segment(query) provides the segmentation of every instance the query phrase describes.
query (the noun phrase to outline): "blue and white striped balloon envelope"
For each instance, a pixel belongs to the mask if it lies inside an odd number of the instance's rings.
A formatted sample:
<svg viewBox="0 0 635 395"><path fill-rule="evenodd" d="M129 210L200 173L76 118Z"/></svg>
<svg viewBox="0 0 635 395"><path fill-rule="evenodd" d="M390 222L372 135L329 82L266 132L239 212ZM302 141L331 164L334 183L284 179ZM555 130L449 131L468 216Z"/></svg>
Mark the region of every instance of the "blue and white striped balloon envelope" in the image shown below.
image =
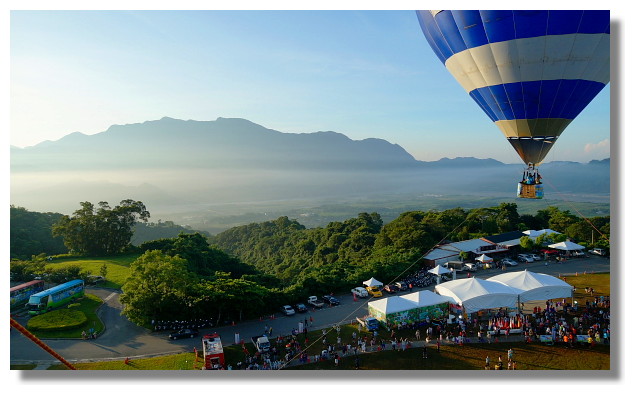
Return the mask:
<svg viewBox="0 0 635 395"><path fill-rule="evenodd" d="M575 11L571 10L533 11L416 11L423 32L432 49L458 82L499 128L526 164L539 165L563 131L610 81L610 11Z"/></svg>

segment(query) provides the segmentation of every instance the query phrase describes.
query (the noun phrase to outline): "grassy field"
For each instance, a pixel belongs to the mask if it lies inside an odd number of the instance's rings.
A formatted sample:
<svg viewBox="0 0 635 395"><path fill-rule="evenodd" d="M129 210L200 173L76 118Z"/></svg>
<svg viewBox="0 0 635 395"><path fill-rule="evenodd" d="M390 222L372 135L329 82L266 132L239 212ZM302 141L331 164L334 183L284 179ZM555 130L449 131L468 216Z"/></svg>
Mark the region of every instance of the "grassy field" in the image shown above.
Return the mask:
<svg viewBox="0 0 635 395"><path fill-rule="evenodd" d="M107 270L106 281L99 284L99 286L116 289L121 289L121 287L129 275L129 267L132 262L139 257L139 254L126 255L111 257L84 258L80 257L76 258L63 258L58 261L54 261L48 264L47 267L58 268L74 265L79 266L93 275L100 275L100 270L103 264L106 264Z"/></svg>
<svg viewBox="0 0 635 395"><path fill-rule="evenodd" d="M104 302L98 297L91 294L86 294L85 297L72 304L77 304L77 306L70 307L63 307L30 319L46 319L48 315L55 316L60 309L67 309L80 311L84 313L87 318L85 324L76 328L69 329L49 330L44 331L28 328L33 334L42 339L51 338L81 338L81 332L86 330L87 334L92 326L98 334L104 330L104 325L98 317L95 310Z"/></svg>
<svg viewBox="0 0 635 395"><path fill-rule="evenodd" d="M361 354L359 358L359 369L364 370L485 370L485 357L490 356L492 366L501 357L504 363L504 369L507 370L507 350L513 347L517 370L610 370L610 347L603 345L597 345L590 349L583 347L571 349L563 346L553 346L538 344L512 343L483 344L442 346L439 353L435 347L428 347L428 359L422 358L422 348L412 348L405 351L386 351ZM130 360L127 365L123 360L73 364L79 370L200 370L203 364L201 355L197 359L193 352L143 359ZM355 356L350 356L341 359L337 368L332 360L289 367L290 370L342 370L355 369ZM236 359L236 354L243 354L238 347L225 347L225 353L228 361ZM67 366L56 364L49 368L53 370L67 370Z"/></svg>
<svg viewBox="0 0 635 395"><path fill-rule="evenodd" d="M440 352L436 352L436 347L428 347L428 359L422 359L422 348L412 348L405 351L385 351L378 353L366 353L359 357L359 369L370 370L483 370L485 366L485 360L488 355L492 365L501 357L505 371L507 367L507 350L511 347L514 351L514 359L517 363L517 370L610 370L610 347L602 345L598 345L591 349L581 348L571 349L560 346L552 346L536 344L517 343L502 343L442 346ZM341 359L337 368L332 360L296 366L288 369L315 370L339 370L355 369L355 358L352 356Z"/></svg>

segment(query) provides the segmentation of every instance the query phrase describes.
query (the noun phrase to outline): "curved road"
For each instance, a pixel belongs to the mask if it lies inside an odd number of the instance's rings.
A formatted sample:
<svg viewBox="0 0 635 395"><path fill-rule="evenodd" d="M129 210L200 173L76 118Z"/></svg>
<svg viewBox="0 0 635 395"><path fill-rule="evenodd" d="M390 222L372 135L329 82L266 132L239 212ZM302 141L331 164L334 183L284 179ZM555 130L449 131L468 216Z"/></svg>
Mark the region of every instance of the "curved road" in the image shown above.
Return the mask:
<svg viewBox="0 0 635 395"><path fill-rule="evenodd" d="M43 341L70 362L86 362L98 360L120 359L153 356L183 352L191 352L194 347L201 349L200 338L171 341L167 339L167 332L153 332L133 324L120 314L122 307L119 301L119 293L108 289L89 288L88 292L96 295L103 299L104 303L99 309L98 313L107 328L96 340L66 339L49 339ZM274 336L281 334L287 335L302 322L312 316L314 321L313 329L330 327L336 323L348 323L357 316L367 315L366 300L353 301L352 297L347 294L339 296L342 305L287 317L276 314L276 318L248 321L232 326L204 329L201 334L216 332L220 335L225 345L233 344L236 332L244 341L263 332L266 325L272 327ZM610 259L598 257L571 259L561 264L550 264L546 267L542 261L513 267L508 267L507 271L527 270L553 275L573 275L577 272L610 272ZM11 328L10 339L10 364L34 363L45 364L56 363L56 359L15 330ZM476 277L487 278L502 272L496 268L476 272ZM24 326L28 317L15 317ZM456 278L465 278L467 274L459 274ZM412 291L419 291L423 288L416 288ZM434 289L433 285L425 289Z"/></svg>

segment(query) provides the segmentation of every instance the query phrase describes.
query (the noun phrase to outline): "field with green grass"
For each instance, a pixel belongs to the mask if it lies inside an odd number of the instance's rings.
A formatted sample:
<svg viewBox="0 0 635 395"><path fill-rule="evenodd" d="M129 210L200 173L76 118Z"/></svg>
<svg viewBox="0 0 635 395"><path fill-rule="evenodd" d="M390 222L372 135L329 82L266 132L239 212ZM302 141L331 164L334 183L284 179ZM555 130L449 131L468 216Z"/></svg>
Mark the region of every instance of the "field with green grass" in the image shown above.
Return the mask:
<svg viewBox="0 0 635 395"><path fill-rule="evenodd" d="M71 305L59 308L50 312L39 315L31 318L27 324L27 328L35 335L40 338L81 338L82 330L88 333L91 326L98 334L104 330L104 325L98 317L96 313L97 308L104 302L98 297L91 294L86 294L84 298L79 299ZM68 317L65 312L72 311L83 314L86 318L83 324L69 328L67 326L69 322ZM41 324L34 326L30 324L33 321L44 321L48 324L44 331Z"/></svg>
<svg viewBox="0 0 635 395"><path fill-rule="evenodd" d="M120 289L123 284L128 277L130 264L139 257L139 254L124 255L111 257L105 257L89 258L79 257L61 258L52 262L47 264L47 268L61 268L73 265L78 266L94 275L100 275L100 270L103 264L106 264L107 270L106 281L99 284L100 287Z"/></svg>
<svg viewBox="0 0 635 395"><path fill-rule="evenodd" d="M485 370L485 357L490 356L492 366L500 356L504 363L504 370L507 370L507 350L513 347L517 370L610 370L610 346L597 345L589 349L583 345L572 349L562 346L552 346L539 344L503 343L462 345L454 345L442 346L440 352L436 352L436 347L428 347L428 359L423 358L422 348L411 348L404 351L387 351L359 354L359 370ZM199 370L203 367L202 356L196 357L193 352L143 359L132 359L127 365L123 360L73 364L79 370ZM337 368L332 360L293 366L286 368L292 370L344 370L355 369L355 356L341 358ZM226 360L235 367L237 361L242 353L238 347L225 347ZM49 369L58 370L67 370L68 368L60 364L54 364Z"/></svg>
<svg viewBox="0 0 635 395"><path fill-rule="evenodd" d="M385 351L377 353L366 353L359 356L359 369L368 370L484 370L486 356L490 357L492 367L500 355L503 362L503 369L507 371L507 350L511 347L514 351L514 359L517 363L516 370L610 370L610 346L598 345L591 349L581 348L570 349L563 346L553 346L538 344L526 344L522 342L506 343L502 342L489 344L454 345L442 346L440 352L436 352L436 346L428 346L428 359L423 358L422 348L412 348L405 351ZM289 367L289 369L316 370L355 369L355 357L351 356L341 359L337 368L332 360Z"/></svg>

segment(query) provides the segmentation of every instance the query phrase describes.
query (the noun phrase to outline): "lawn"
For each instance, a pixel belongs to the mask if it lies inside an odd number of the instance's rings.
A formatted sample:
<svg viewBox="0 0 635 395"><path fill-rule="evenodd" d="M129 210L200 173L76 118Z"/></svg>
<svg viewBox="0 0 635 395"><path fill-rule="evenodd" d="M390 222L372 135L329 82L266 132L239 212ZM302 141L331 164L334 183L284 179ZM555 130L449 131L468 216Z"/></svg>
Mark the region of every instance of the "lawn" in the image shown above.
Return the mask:
<svg viewBox="0 0 635 395"><path fill-rule="evenodd" d="M202 366L202 361L200 357L197 365L195 362L195 357L194 353L183 353L171 355L140 359L135 359L129 360L127 364L125 360L105 361L89 363L76 363L72 365L79 370L199 370ZM54 364L49 367L49 370L70 370L64 364Z"/></svg>
<svg viewBox="0 0 635 395"><path fill-rule="evenodd" d="M30 319L47 319L47 316L55 317L59 310L66 309L80 311L84 313L87 319L85 324L76 328L69 329L47 330L46 331L29 329L33 334L40 338L81 338L82 330L88 333L90 328L94 328L97 333L101 333L104 329L104 325L98 317L96 313L97 308L104 302L98 297L91 294L86 294L85 297L74 302L72 307L65 306L39 316Z"/></svg>
<svg viewBox="0 0 635 395"><path fill-rule="evenodd" d="M428 347L428 359L422 358L422 348L412 348L405 351L388 351L360 354L359 359L359 369L364 370L484 370L485 359L488 355L494 365L500 355L504 363L504 369L507 370L507 351L509 347L513 348L518 370L610 370L610 346L598 345L588 350L585 346L572 349L561 346L553 346L538 344L512 343L494 343L492 344L482 344L442 346L440 352L436 352L436 347ZM201 355L197 361L193 352L143 359L132 359L127 365L123 360L88 363L78 363L73 365L79 370L200 370L203 364ZM293 370L342 370L355 369L355 356L350 356L341 359L337 368L332 361L327 361L294 366L287 368ZM238 347L225 347L226 360L235 367L242 353ZM49 369L58 370L67 370L68 368L60 364L54 364Z"/></svg>
<svg viewBox="0 0 635 395"><path fill-rule="evenodd" d="M428 359L423 359L422 348L412 348L405 351L394 351L390 350L377 353L366 353L359 356L359 369L366 370L485 370L485 358L489 355L492 366L501 357L505 371L507 367L507 350L511 347L514 351L514 359L517 363L517 370L610 370L610 346L598 345L591 349L587 349L584 345L578 348L570 349L563 346L551 346L534 343L526 344L521 342L507 343L502 342L489 344L453 345L442 346L440 352L436 352L436 346L428 347ZM310 370L340 370L355 369L355 356L350 356L341 359L337 368L332 360L289 367L289 369Z"/></svg>
<svg viewBox="0 0 635 395"><path fill-rule="evenodd" d="M86 258L82 257L72 258L62 258L53 262L48 264L46 268L61 268L72 265L79 266L86 271L94 275L100 275L100 270L105 262L107 269L106 281L98 285L101 287L120 289L127 278L129 274L129 267L131 263L139 257L139 254L131 254L111 257L106 257Z"/></svg>

